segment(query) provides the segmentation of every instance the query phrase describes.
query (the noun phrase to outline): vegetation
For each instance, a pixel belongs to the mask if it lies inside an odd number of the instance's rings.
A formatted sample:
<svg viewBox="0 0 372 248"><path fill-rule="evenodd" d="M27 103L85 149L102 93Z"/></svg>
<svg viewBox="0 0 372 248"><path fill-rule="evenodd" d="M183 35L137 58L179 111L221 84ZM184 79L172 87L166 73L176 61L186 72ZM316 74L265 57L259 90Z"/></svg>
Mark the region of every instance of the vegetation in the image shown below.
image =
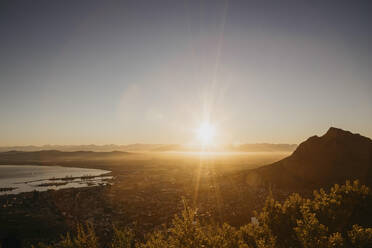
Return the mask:
<svg viewBox="0 0 372 248"><path fill-rule="evenodd" d="M136 238L133 232L128 229L121 230L114 228L113 240L109 247L116 248L160 248L164 247L175 248L203 247L208 248L227 247L250 248L282 248L299 247L308 248L312 247L329 248L357 247L362 248L372 247L372 195L368 187L361 185L357 180L352 183L348 182L343 185L334 185L328 193L322 189L314 192L312 199L306 199L297 194L290 195L284 202L279 202L269 197L260 213L256 213L258 222L249 223L238 228L233 227L226 223L222 224L205 223L199 220L196 210L185 204L182 214L175 216L170 227L155 231L149 234L143 239ZM60 241L51 245L39 244L37 248L91 248L100 247L99 242L91 225L87 224L86 226L78 225L75 233L62 236Z"/></svg>

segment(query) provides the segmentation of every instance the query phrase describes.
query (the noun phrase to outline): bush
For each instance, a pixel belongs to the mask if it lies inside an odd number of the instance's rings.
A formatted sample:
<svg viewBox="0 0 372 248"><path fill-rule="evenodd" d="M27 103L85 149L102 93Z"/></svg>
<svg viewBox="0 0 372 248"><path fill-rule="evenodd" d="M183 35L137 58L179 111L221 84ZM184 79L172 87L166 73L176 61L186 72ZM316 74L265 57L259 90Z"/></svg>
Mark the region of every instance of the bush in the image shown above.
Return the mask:
<svg viewBox="0 0 372 248"><path fill-rule="evenodd" d="M364 228L358 225L353 225L353 226L352 230L348 232L348 235L352 245L356 248L365 248L372 247L372 228Z"/></svg>
<svg viewBox="0 0 372 248"><path fill-rule="evenodd" d="M113 228L114 234L111 246L111 248L130 248L134 246L134 236L135 236L133 231L127 228L121 230L115 227Z"/></svg>
<svg viewBox="0 0 372 248"><path fill-rule="evenodd" d="M372 247L372 217L371 213L372 205L372 197L368 187L360 185L358 181L348 182L344 185L334 185L328 194L324 190L314 191L314 199L305 199L295 193L281 203L270 197L266 201L265 205L260 213L257 213L258 223L252 223L236 228L226 224L201 224L194 209L185 204L181 216L175 215L170 227L148 234L143 242L136 240L134 233L128 229L121 230L114 228L112 248L190 248L196 247L213 248L227 248L231 247L244 248L287 248L294 247L311 248L315 247L324 248L343 248L352 247L365 248ZM76 248L98 248L98 241L92 226L86 225L85 229L82 225L78 225L75 236L68 234L62 237L61 241L51 246L41 244L37 247Z"/></svg>
<svg viewBox="0 0 372 248"><path fill-rule="evenodd" d="M62 235L60 241L51 245L48 245L40 243L34 248L98 248L99 246L98 240L93 227L92 225L87 223L84 228L83 224L78 224L76 227L76 232L74 236L73 235L72 237L70 233L68 233L64 236Z"/></svg>

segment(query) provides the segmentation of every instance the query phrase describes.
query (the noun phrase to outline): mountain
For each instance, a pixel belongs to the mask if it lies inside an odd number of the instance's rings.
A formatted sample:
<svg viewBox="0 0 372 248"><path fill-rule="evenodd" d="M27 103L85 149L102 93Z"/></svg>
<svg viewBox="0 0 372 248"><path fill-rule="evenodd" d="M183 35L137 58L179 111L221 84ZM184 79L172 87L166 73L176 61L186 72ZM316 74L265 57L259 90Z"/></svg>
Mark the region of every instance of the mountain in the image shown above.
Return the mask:
<svg viewBox="0 0 372 248"><path fill-rule="evenodd" d="M0 152L17 151L32 152L48 150L55 150L67 152L85 151L104 152L120 151L127 152L156 152L179 151L200 151L200 145L190 146L175 144L140 144L118 145L111 144L109 145L93 145L55 145L33 146L22 146L4 147L0 147ZM243 144L235 146L232 145L228 146L222 146L217 148L213 148L212 150L219 151L250 152L293 152L298 145L292 144L279 144L259 143L257 144Z"/></svg>
<svg viewBox="0 0 372 248"><path fill-rule="evenodd" d="M272 164L258 168L248 173L249 176L247 180L255 181L255 183L263 183L285 188L311 188L324 187L336 183L342 183L346 180L359 179L363 184L372 185L372 139L337 128L331 127L322 137L312 136L298 146L298 147L290 156Z"/></svg>
<svg viewBox="0 0 372 248"><path fill-rule="evenodd" d="M32 146L18 146L0 147L0 152L17 151L32 152L48 150L55 150L67 152L86 151L101 152L124 151L150 151L163 148L164 147L169 147L172 145L160 144L140 144L118 145L113 144L105 145L96 145L92 144L90 145L54 145Z"/></svg>
<svg viewBox="0 0 372 248"><path fill-rule="evenodd" d="M254 144L244 144L237 146L231 148L231 150L246 152L292 152L297 148L297 144L280 144L260 143L256 143Z"/></svg>
<svg viewBox="0 0 372 248"><path fill-rule="evenodd" d="M53 164L63 162L94 161L117 160L127 156L132 153L116 151L110 152L100 152L84 151L68 152L64 152L56 150L44 150L42 151L27 152L21 151L12 151L4 152L0 153L0 164L42 164L46 163L48 164L52 163Z"/></svg>

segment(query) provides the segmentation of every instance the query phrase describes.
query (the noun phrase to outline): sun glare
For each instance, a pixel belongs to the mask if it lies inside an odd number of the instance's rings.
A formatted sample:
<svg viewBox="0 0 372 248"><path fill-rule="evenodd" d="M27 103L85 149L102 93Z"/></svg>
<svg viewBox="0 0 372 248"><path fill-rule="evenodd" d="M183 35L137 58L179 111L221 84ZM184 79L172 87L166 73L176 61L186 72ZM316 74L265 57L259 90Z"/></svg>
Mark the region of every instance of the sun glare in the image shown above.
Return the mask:
<svg viewBox="0 0 372 248"><path fill-rule="evenodd" d="M216 134L216 130L214 126L207 122L203 122L197 130L197 135L198 139L201 143L203 146L211 144Z"/></svg>

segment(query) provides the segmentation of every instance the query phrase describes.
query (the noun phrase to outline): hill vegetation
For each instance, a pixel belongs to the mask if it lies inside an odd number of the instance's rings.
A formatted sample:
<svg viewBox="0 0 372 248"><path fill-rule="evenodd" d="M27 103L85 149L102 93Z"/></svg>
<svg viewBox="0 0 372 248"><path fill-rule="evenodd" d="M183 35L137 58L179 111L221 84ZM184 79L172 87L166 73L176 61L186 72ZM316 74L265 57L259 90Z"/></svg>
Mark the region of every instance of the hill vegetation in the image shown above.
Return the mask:
<svg viewBox="0 0 372 248"><path fill-rule="evenodd" d="M307 248L314 247L326 248L337 247L352 247L367 248L372 246L372 195L369 188L356 181L352 183L348 181L343 185L334 185L328 193L322 189L314 191L312 199L306 199L297 194L290 195L285 201L281 203L270 197L266 201L265 205L260 212L256 213L256 220L239 228L233 227L226 223L221 225L199 221L197 209L190 208L186 203L182 215L176 215L168 228L164 227L147 235L144 239L138 239L130 229L114 229L111 244L107 247L118 248L129 248L133 247L142 248L179 247L187 248L198 247L215 248L219 247L260 248L276 248L299 247ZM60 241L50 245L40 244L33 247L42 248L89 248L101 247L92 225L87 224L84 226L79 224L74 234L68 233L61 237Z"/></svg>

